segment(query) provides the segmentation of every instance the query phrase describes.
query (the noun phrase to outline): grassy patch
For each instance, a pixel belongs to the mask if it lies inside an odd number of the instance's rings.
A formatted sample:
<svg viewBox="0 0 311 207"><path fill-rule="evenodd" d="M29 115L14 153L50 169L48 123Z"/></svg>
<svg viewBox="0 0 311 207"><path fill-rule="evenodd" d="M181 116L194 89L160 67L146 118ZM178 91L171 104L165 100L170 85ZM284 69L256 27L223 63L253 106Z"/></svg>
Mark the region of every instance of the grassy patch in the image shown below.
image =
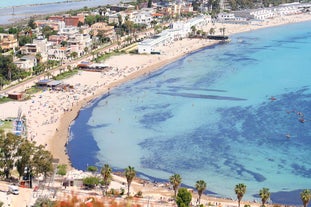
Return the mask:
<svg viewBox="0 0 311 207"><path fill-rule="evenodd" d="M42 91L42 89L36 86L32 86L31 88L27 89L26 90L26 94L31 95L31 94L35 94Z"/></svg>
<svg viewBox="0 0 311 207"><path fill-rule="evenodd" d="M0 104L8 102L14 100L12 99L7 97L3 97L1 98L0 99Z"/></svg>
<svg viewBox="0 0 311 207"><path fill-rule="evenodd" d="M78 69L72 69L74 70L70 70L62 73L54 77L53 79L58 80L62 80L70 77L73 76L78 73Z"/></svg>
<svg viewBox="0 0 311 207"><path fill-rule="evenodd" d="M13 125L12 121L0 121L0 130L2 130L7 131L12 130Z"/></svg>
<svg viewBox="0 0 311 207"><path fill-rule="evenodd" d="M113 52L107 53L100 55L96 58L95 57L95 62L98 63L104 62L106 60L113 56L120 55L120 54L124 54L124 52L115 51Z"/></svg>

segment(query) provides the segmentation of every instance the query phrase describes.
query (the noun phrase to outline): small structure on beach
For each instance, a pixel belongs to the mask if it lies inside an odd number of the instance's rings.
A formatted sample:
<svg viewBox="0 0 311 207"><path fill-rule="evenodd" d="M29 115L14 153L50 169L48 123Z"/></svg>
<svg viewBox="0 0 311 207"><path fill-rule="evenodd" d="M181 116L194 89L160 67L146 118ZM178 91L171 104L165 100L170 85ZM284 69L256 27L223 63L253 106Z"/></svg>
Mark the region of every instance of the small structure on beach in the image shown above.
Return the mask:
<svg viewBox="0 0 311 207"><path fill-rule="evenodd" d="M71 88L73 87L67 84L64 84L63 81L61 81L50 79L44 79L39 81L35 84L39 87L45 88L49 88L55 90L66 90L70 88Z"/></svg>
<svg viewBox="0 0 311 207"><path fill-rule="evenodd" d="M90 71L96 72L100 72L104 70L109 68L109 66L104 64L95 63L83 61L81 63L77 65L81 70Z"/></svg>
<svg viewBox="0 0 311 207"><path fill-rule="evenodd" d="M23 92L19 92L15 93L10 93L8 94L8 98L12 98L10 99L21 101L19 100L24 100L25 96L25 93Z"/></svg>
<svg viewBox="0 0 311 207"><path fill-rule="evenodd" d="M42 87L47 87L47 84L52 81L54 80L52 79L42 79L44 80L39 80L36 84L37 86Z"/></svg>

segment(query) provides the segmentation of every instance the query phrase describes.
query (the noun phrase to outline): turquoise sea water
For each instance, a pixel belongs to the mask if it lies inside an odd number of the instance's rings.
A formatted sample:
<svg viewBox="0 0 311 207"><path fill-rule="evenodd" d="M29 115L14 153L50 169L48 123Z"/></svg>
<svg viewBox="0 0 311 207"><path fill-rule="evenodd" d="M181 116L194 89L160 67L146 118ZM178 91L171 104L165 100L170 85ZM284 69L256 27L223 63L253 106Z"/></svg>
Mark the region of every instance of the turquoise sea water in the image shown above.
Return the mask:
<svg viewBox="0 0 311 207"><path fill-rule="evenodd" d="M272 202L300 205L299 191L311 187L311 95L310 90L311 78L311 22L295 24L264 29L232 36L230 44L222 44L207 48L191 54L149 75L130 82L112 90L111 93L99 98L82 110L70 129L71 135L67 150L74 167L85 170L88 164L100 166L108 162L114 169L123 169L129 165L134 166L141 176L153 179L167 179L174 173L180 174L185 185L194 186L196 181L202 179L206 181L208 190L220 196L235 198L234 186L239 183L247 184L247 192L244 198L249 200L256 199L260 188L267 187L272 193Z"/></svg>

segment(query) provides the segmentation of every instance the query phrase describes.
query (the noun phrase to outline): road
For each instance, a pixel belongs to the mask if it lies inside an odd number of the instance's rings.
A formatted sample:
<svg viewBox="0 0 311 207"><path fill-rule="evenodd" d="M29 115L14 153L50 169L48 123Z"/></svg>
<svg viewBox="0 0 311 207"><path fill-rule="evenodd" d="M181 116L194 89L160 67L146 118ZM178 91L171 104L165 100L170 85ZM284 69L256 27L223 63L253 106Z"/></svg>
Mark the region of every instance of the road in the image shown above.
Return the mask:
<svg viewBox="0 0 311 207"><path fill-rule="evenodd" d="M47 75L48 72L52 74L54 76L60 74L60 72L61 68L66 70L68 65L70 65L72 69L73 68L77 66L77 64L81 62L82 61L88 61L92 55L92 52L94 52L99 53L104 52L115 49L116 43L113 43L113 44L106 46L103 47L93 51L81 57L72 61L66 62L65 63L42 74L35 76L32 77L28 79L2 90L0 90L0 94L3 94L12 93L24 91L34 85L39 80L44 79Z"/></svg>

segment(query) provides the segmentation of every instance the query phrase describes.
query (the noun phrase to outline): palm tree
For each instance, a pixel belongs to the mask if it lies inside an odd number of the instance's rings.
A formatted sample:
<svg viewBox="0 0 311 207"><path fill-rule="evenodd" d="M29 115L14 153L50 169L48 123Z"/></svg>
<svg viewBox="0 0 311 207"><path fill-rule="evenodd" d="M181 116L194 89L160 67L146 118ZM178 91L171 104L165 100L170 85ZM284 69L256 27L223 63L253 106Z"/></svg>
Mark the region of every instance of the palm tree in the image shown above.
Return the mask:
<svg viewBox="0 0 311 207"><path fill-rule="evenodd" d="M264 207L266 202L270 197L270 193L268 188L262 188L259 192L259 194L261 198L262 202L262 206Z"/></svg>
<svg viewBox="0 0 311 207"><path fill-rule="evenodd" d="M238 207L240 207L240 203L242 199L242 198L246 192L246 185L242 183L238 184L235 186L235 192L237 196L238 202Z"/></svg>
<svg viewBox="0 0 311 207"><path fill-rule="evenodd" d="M106 193L109 185L110 185L112 177L112 171L111 167L107 164L106 164L102 167L101 172L101 174L103 178L103 184L106 191L105 193Z"/></svg>
<svg viewBox="0 0 311 207"><path fill-rule="evenodd" d="M309 202L310 202L311 198L311 191L308 189L303 190L300 194L300 197L303 203L303 206L306 207L307 207Z"/></svg>
<svg viewBox="0 0 311 207"><path fill-rule="evenodd" d="M210 35L214 35L215 33L215 28L210 28L209 33Z"/></svg>
<svg viewBox="0 0 311 207"><path fill-rule="evenodd" d="M198 197L198 202L200 205L200 201L202 193L205 191L207 186L205 181L203 180L199 180L198 182L197 180L195 187L198 192L199 198Z"/></svg>
<svg viewBox="0 0 311 207"><path fill-rule="evenodd" d="M227 28L224 27L219 29L220 33L222 33L222 36L225 36L225 29Z"/></svg>
<svg viewBox="0 0 311 207"><path fill-rule="evenodd" d="M175 174L173 175L169 178L170 182L173 187L174 193L175 198L176 198L177 192L180 185L182 181L182 179L180 175L179 174Z"/></svg>
<svg viewBox="0 0 311 207"><path fill-rule="evenodd" d="M135 171L134 167L128 166L125 170L125 176L127 180L128 188L128 192L127 194L129 197L130 193L130 186L132 181L136 175L136 171Z"/></svg>
<svg viewBox="0 0 311 207"><path fill-rule="evenodd" d="M197 30L195 26L193 26L195 25L191 26L191 31L192 31L191 35L195 35L195 34Z"/></svg>

